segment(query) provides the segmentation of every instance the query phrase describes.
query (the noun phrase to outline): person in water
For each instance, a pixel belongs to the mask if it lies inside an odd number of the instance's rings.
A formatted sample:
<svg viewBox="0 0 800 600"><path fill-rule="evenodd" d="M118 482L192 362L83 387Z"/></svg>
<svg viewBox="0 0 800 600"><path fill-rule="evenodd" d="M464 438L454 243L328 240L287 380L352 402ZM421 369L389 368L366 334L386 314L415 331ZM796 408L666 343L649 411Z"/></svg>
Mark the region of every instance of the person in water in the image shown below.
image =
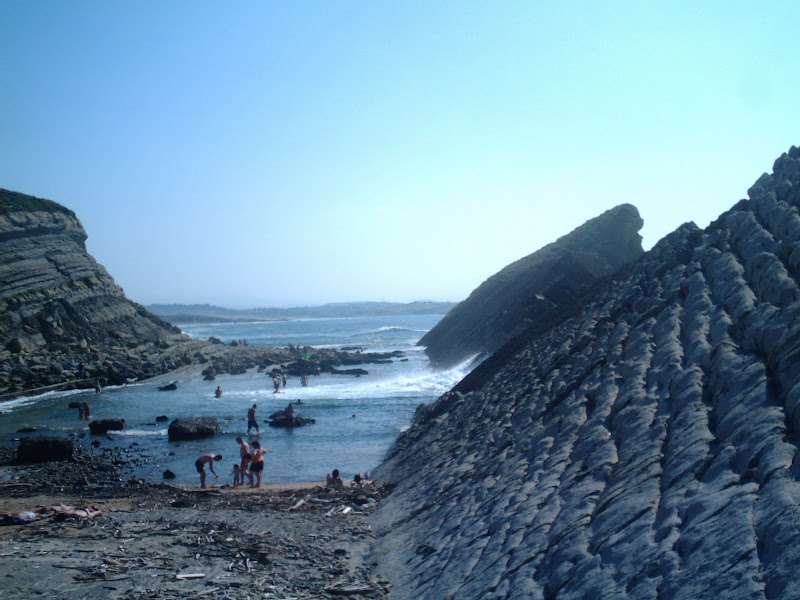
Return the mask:
<svg viewBox="0 0 800 600"><path fill-rule="evenodd" d="M281 381L278 375L276 374L273 378L274 392L272 393L279 393L279 390L281 385Z"/></svg>
<svg viewBox="0 0 800 600"><path fill-rule="evenodd" d="M256 411L257 405L253 404L252 408L248 412L247 419L248 417L248 423L247 434L250 434L251 429L254 427L258 433L260 431L256 419Z"/></svg>
<svg viewBox="0 0 800 600"><path fill-rule="evenodd" d="M292 405L291 401L285 410L285 412L287 416L291 421L292 425L296 424L295 423L295 410L293 404Z"/></svg>
<svg viewBox="0 0 800 600"><path fill-rule="evenodd" d="M215 395L218 399L219 398L223 395L223 392L220 386L217 386L216 390L215 391Z"/></svg>
<svg viewBox="0 0 800 600"><path fill-rule="evenodd" d="M282 384L284 388L286 387L287 383L287 378L285 374L283 374L281 375L282 379Z"/></svg>
<svg viewBox="0 0 800 600"><path fill-rule="evenodd" d="M213 466L214 461L221 461L223 457L220 455L214 455L212 452L199 457L195 463L196 470L200 474L201 488L205 488L206 477L205 464L208 464L211 471L215 476L216 480L219 477Z"/></svg>
<svg viewBox="0 0 800 600"><path fill-rule="evenodd" d="M305 374L303 374L301 380L301 384L303 387L307 387L308 385L308 376Z"/></svg>

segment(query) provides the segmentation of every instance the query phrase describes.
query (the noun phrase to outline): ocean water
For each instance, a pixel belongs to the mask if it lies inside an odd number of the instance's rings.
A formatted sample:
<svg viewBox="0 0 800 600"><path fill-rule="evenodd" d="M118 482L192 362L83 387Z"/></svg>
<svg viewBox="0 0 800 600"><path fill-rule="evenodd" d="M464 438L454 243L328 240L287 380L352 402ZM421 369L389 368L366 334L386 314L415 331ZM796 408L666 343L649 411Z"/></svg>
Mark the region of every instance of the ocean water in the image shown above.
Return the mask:
<svg viewBox="0 0 800 600"><path fill-rule="evenodd" d="M441 319L442 315L407 316L301 320L253 323L179 324L184 332L201 340L213 335L226 342L246 338L251 345L285 347L289 344L332 347L359 346L369 352L404 351L406 360L383 365L363 365L370 375L358 377L324 375L309 377L309 387L301 387L299 378L291 377L279 394L274 394L270 376L252 371L242 375L222 375L210 383L198 376L173 374L140 383L102 390L52 393L0 403L0 442L7 444L19 436L17 429L36 426L38 435L73 435L87 449L94 438L104 447L120 448L147 462L134 468L134 476L161 482L164 469L170 469L178 476L173 482L182 485L199 485L199 478L193 464L199 455L210 452L223 454L223 461L214 466L221 478L214 484L232 483L232 465L238 461L239 448L234 438L258 439L268 451L263 483L287 483L321 481L335 467L347 478L377 466L399 433L407 427L418 404L430 402L454 386L468 371L468 362L446 371L433 371L417 341ZM155 418L161 414L169 417L214 416L220 420L220 431L213 438L189 442L169 443L166 423L156 423ZM86 422L78 419L77 410L68 408L69 403L78 400L89 403L93 419L125 418L126 430L111 433L113 440L89 434ZM316 419L315 424L290 430L271 428L264 422L269 415L300 399L302 404L295 404L297 414ZM255 402L261 432L246 436L246 412ZM178 391L158 392L156 386L177 379ZM219 400L213 394L218 384L225 392Z"/></svg>

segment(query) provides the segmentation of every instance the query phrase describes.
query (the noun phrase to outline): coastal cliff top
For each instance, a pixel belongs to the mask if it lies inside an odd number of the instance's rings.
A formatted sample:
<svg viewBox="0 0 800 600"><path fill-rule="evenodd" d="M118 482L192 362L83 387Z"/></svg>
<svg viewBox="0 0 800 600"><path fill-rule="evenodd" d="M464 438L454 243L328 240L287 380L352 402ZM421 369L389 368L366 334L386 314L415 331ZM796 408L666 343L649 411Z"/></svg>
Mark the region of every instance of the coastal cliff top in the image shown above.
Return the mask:
<svg viewBox="0 0 800 600"><path fill-rule="evenodd" d="M18 212L39 212L41 211L62 213L76 219L78 218L73 211L51 200L40 198L22 193L0 188L0 215L8 215Z"/></svg>

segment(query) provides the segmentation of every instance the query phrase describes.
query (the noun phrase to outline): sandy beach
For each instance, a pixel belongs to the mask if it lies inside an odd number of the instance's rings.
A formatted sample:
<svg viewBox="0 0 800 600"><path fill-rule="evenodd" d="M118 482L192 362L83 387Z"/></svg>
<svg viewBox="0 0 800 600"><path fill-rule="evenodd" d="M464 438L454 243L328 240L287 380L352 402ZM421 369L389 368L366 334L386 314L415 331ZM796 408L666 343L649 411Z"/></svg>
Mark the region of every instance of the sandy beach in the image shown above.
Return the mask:
<svg viewBox="0 0 800 600"><path fill-rule="evenodd" d="M379 598L388 592L388 583L370 571L361 559L373 537L368 516L390 489L383 487L331 489L315 483L264 486L259 489L236 488L226 485L205 489L133 482L82 486L29 484L18 478L13 482L0 484L0 515L24 511L35 513L37 519L26 524L0 525L0 574L4 599L26 599L44 596L60 599L231 598ZM5 464L0 470L36 469ZM85 509L100 511L98 516L83 515Z"/></svg>

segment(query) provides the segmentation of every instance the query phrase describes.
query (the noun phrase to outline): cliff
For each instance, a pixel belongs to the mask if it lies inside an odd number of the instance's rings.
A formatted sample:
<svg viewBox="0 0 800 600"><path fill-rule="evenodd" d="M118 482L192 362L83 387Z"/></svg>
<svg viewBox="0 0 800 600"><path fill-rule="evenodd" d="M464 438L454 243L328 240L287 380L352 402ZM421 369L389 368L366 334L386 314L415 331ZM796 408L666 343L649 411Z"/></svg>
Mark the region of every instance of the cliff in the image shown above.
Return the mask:
<svg viewBox="0 0 800 600"><path fill-rule="evenodd" d="M160 351L172 344L189 340L179 330L126 298L123 291L85 249L87 235L75 214L70 210L54 202L0 189L0 316L0 394L60 383L77 375L76 366L83 361L103 383L122 383L126 378L163 372L161 367L141 368L146 361L143 355L150 351Z"/></svg>
<svg viewBox="0 0 800 600"><path fill-rule="evenodd" d="M642 255L641 238L638 233L643 224L636 208L628 203L609 210L541 249L509 265L488 279L472 292L468 298L454 307L440 322L419 341L435 366L449 367L477 354L491 354L520 333L563 314L565 309L588 292L596 283Z"/></svg>
<svg viewBox="0 0 800 600"><path fill-rule="evenodd" d="M770 600L800 598L800 482L800 211L800 149L792 147L749 191L749 195L703 231L690 222L672 233L624 274L599 286L577 314L540 333L482 377L418 409L413 422L376 473L377 480L397 482L396 491L384 501L372 522L379 538L373 553L379 571L394 581L392 598L437 599L547 599L623 598L638 599L752 598Z"/></svg>

